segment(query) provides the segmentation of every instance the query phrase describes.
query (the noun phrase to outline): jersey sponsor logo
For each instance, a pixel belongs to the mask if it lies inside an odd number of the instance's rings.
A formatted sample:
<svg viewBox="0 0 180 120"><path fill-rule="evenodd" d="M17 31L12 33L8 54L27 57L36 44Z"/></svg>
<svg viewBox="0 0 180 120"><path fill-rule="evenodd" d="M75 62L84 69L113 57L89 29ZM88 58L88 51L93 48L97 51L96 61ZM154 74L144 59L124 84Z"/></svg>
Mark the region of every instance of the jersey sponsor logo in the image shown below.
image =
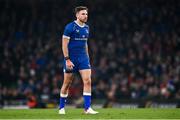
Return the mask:
<svg viewBox="0 0 180 120"><path fill-rule="evenodd" d="M75 38L75 40L88 40L88 38Z"/></svg>

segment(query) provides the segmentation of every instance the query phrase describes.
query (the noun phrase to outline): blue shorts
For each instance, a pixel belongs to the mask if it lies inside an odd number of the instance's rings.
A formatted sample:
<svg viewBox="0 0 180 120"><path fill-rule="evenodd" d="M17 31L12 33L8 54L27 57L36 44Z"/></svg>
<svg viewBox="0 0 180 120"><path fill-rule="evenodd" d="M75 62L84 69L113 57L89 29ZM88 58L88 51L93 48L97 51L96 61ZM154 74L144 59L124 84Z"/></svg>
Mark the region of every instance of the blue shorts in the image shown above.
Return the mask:
<svg viewBox="0 0 180 120"><path fill-rule="evenodd" d="M91 69L90 61L88 56L86 55L80 56L82 55L78 55L76 56L70 56L70 59L74 65L74 66L72 70L68 70L66 67L65 61L64 59L64 64L63 71L66 73L75 73L79 71L80 70L87 69Z"/></svg>

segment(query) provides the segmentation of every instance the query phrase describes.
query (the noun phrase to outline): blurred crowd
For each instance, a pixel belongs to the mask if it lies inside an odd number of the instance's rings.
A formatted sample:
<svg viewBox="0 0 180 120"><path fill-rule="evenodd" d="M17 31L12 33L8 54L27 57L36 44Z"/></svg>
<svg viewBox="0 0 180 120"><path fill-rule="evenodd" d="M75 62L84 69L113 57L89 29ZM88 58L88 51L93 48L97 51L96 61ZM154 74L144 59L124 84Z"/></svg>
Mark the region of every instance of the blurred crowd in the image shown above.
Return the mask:
<svg viewBox="0 0 180 120"><path fill-rule="evenodd" d="M124 0L120 1L114 0L110 1L106 0L86 1L86 3L78 3L73 0L66 1L52 0L1 0L0 3L0 87L0 96L2 105L15 100L28 101L28 105L31 107L38 105L42 107L46 102L58 103L59 97L59 93L63 80L63 57L61 47L61 38L65 25L75 19L73 11L74 7L78 5L86 5L89 9L89 20L87 24L90 26L90 39L88 41L92 67L92 91L93 99L100 99L116 101L120 99L180 99L180 21L180 1L176 0L158 0L154 1L150 0ZM82 82L77 74L74 79L69 92L70 102L73 103L82 96Z"/></svg>

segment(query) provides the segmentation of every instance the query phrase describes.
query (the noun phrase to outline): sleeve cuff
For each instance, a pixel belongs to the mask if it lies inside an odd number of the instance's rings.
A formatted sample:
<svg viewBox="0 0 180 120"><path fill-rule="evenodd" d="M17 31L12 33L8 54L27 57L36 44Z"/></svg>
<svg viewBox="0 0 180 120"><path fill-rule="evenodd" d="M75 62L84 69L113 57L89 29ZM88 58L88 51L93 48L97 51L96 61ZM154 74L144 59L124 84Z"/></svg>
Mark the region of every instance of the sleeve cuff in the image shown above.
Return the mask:
<svg viewBox="0 0 180 120"><path fill-rule="evenodd" d="M69 38L71 37L64 35L62 37L67 39L71 39Z"/></svg>

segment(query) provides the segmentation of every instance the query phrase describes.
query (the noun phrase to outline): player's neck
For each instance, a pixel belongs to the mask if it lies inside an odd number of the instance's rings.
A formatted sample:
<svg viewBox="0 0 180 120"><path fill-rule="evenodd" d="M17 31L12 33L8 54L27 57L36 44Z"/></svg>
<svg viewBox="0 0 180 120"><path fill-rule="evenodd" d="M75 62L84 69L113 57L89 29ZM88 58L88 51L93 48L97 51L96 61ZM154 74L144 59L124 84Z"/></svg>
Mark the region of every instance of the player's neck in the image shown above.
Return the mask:
<svg viewBox="0 0 180 120"><path fill-rule="evenodd" d="M80 26L82 27L86 24L77 19L75 22Z"/></svg>

